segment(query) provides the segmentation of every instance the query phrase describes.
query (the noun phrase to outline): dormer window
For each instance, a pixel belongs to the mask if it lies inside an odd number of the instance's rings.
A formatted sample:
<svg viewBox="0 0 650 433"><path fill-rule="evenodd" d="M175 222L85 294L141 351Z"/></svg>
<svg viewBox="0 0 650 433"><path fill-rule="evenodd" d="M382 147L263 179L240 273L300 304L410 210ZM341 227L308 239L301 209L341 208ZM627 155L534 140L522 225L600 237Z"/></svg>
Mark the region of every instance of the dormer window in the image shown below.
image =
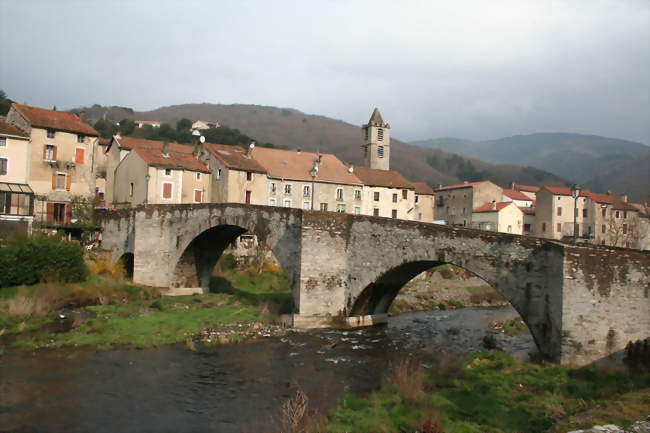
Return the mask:
<svg viewBox="0 0 650 433"><path fill-rule="evenodd" d="M47 132L47 138L53 139L54 137L55 139L55 130L51 129L48 129Z"/></svg>
<svg viewBox="0 0 650 433"><path fill-rule="evenodd" d="M383 141L383 130L384 129L380 128L377 130L378 140L379 141Z"/></svg>

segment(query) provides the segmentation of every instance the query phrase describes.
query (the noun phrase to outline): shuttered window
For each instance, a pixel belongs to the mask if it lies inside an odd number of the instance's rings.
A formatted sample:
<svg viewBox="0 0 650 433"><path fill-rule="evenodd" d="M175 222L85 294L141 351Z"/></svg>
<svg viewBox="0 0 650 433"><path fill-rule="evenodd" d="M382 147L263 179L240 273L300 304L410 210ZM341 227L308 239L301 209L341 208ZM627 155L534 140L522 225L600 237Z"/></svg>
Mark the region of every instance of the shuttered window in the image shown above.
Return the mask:
<svg viewBox="0 0 650 433"><path fill-rule="evenodd" d="M171 199L172 197L172 189L173 185L170 183L163 183L163 199Z"/></svg>
<svg viewBox="0 0 650 433"><path fill-rule="evenodd" d="M197 203L201 203L202 201L202 190L194 190L194 201Z"/></svg>
<svg viewBox="0 0 650 433"><path fill-rule="evenodd" d="M75 163L78 164L84 164L85 162L85 149L81 148L76 148L75 155Z"/></svg>

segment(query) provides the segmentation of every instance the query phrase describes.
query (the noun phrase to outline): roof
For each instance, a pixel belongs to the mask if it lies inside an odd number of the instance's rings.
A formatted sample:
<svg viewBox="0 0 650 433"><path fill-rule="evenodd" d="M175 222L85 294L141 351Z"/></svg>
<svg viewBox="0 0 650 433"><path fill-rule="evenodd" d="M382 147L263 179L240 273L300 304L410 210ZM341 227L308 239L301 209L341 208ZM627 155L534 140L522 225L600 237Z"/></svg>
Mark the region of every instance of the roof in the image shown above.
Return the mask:
<svg viewBox="0 0 650 433"><path fill-rule="evenodd" d="M151 147L137 147L132 150L141 157L148 165L152 166L176 169L182 169L209 173L208 168L192 154L194 147L190 146L181 145L174 143L176 145L169 144L168 157L163 156L162 149L163 142L159 142L162 144L157 148Z"/></svg>
<svg viewBox="0 0 650 433"><path fill-rule="evenodd" d="M572 191L569 187L564 187L544 186L542 189L550 192L555 195L565 195L570 196L572 195ZM580 189L580 197L587 197L591 194L588 190L584 189Z"/></svg>
<svg viewBox="0 0 650 433"><path fill-rule="evenodd" d="M354 166L354 172L364 185L394 188L411 189L415 189L415 185L402 176L399 172L392 170L382 170L359 166Z"/></svg>
<svg viewBox="0 0 650 433"><path fill-rule="evenodd" d="M0 120L0 135L4 135L17 137L23 139L29 139L29 135L19 129L8 123L3 120Z"/></svg>
<svg viewBox="0 0 650 433"><path fill-rule="evenodd" d="M415 188L415 193L419 195L434 195L434 191L433 190L430 186L423 182L412 182L412 184Z"/></svg>
<svg viewBox="0 0 650 433"><path fill-rule="evenodd" d="M236 146L211 143L205 143L204 145L206 149L223 163L227 167L232 169L257 172L266 173L266 169L253 158L246 156L246 150Z"/></svg>
<svg viewBox="0 0 650 433"><path fill-rule="evenodd" d="M97 131L89 125L85 123L75 114L61 111L57 111L13 103L12 107L25 117L32 127L52 129L94 136L98 136Z"/></svg>
<svg viewBox="0 0 650 433"><path fill-rule="evenodd" d="M111 140L110 138L106 138L100 137L98 140L98 144L101 146L107 146L109 145Z"/></svg>
<svg viewBox="0 0 650 433"><path fill-rule="evenodd" d="M348 167L333 154L320 154L312 152L307 152L259 147L255 147L252 153L252 157L265 169L269 176L277 178L312 181L311 173L315 161L320 157L320 163L318 172L315 180L323 182L328 182L354 184L360 185L362 182L356 174L349 172Z"/></svg>
<svg viewBox="0 0 650 433"><path fill-rule="evenodd" d="M510 198L514 200L528 201L532 201L532 199L521 192L513 189L504 189L503 191L503 195Z"/></svg>
<svg viewBox="0 0 650 433"><path fill-rule="evenodd" d="M164 141L156 140L152 140L140 138L130 137L113 136L111 142L115 139L118 143L120 148L130 150L136 148L156 148L161 149ZM193 146L183 145L173 142L174 143L169 143L171 147L178 146L182 146L176 150L182 152L188 149L191 154L193 150Z"/></svg>
<svg viewBox="0 0 650 433"><path fill-rule="evenodd" d="M531 207L527 207L519 206L519 209L525 214L531 215L535 215L536 211L536 207L532 206Z"/></svg>
<svg viewBox="0 0 650 433"><path fill-rule="evenodd" d="M473 211L474 213L491 212L497 212L510 205L514 203L510 202L499 202L495 203L489 202L477 208Z"/></svg>
<svg viewBox="0 0 650 433"><path fill-rule="evenodd" d="M514 183L513 184L513 189L519 191L533 192L537 192L542 188L535 186L531 186Z"/></svg>
<svg viewBox="0 0 650 433"><path fill-rule="evenodd" d="M472 187L485 183L489 182L491 181L481 181L477 182L467 182L460 184L445 186L436 189L436 191L440 191L456 189Z"/></svg>
<svg viewBox="0 0 650 433"><path fill-rule="evenodd" d="M597 203L613 205L613 209L618 210L624 210L637 211L638 209L624 201L608 194L594 193L583 188L580 192L580 197L586 197ZM571 189L564 187L550 187L546 186L542 189L546 189L555 195L560 195L571 196Z"/></svg>
<svg viewBox="0 0 650 433"><path fill-rule="evenodd" d="M371 116L368 123L369 126L377 126L386 127L388 126L384 121L378 109L378 108L375 107Z"/></svg>

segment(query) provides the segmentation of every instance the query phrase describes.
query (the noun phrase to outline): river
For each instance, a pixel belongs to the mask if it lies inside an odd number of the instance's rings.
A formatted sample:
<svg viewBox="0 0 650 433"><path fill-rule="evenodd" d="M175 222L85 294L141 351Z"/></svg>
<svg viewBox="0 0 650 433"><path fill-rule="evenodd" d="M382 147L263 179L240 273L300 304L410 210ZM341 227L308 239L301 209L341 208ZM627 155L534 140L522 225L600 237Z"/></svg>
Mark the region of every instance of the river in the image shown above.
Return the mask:
<svg viewBox="0 0 650 433"><path fill-rule="evenodd" d="M239 344L201 347L194 353L181 344L143 350L116 350L101 352L85 349L27 352L10 352L0 356L0 432L179 432L244 433L277 431L281 404L299 387L309 396L312 407L325 410L337 402L344 392L365 393L377 388L394 362L410 354L418 355L426 368L432 368L436 360L449 353L463 353L479 348L489 322L519 317L511 307L498 307L409 313L390 318L388 326L353 330L314 330ZM528 331L516 336L499 335L499 346L506 352L523 358L535 347Z"/></svg>

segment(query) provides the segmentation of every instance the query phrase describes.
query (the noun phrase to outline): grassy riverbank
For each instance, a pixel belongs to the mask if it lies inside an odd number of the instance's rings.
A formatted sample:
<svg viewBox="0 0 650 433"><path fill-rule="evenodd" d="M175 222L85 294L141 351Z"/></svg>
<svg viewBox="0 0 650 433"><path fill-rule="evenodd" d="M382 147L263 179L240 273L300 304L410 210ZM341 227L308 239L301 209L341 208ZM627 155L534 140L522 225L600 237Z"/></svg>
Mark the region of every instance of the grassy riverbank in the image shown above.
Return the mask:
<svg viewBox="0 0 650 433"><path fill-rule="evenodd" d="M281 284L283 277L277 273L263 270L251 277L251 273L228 270L222 276L213 278L212 285L213 293L189 296L162 297L156 289L134 285L115 277L95 275L82 283L41 283L36 285L5 288L0 293L0 339L3 348L20 349L55 348L69 346L93 346L101 350L107 350L114 346L129 346L141 348L186 341L191 348L192 342L221 343L239 341L260 334L268 335L280 332L280 328L272 326L280 313L290 312L292 307L291 293Z"/></svg>
<svg viewBox="0 0 650 433"><path fill-rule="evenodd" d="M644 419L650 406L650 375L599 371L587 368L575 369L553 365L542 365L521 361L499 352L478 351L462 362L451 362L425 371L416 360L407 359L397 365L379 391L364 397L348 395L331 411L326 422L305 419L306 424L320 424L316 431L335 433L419 432L454 433L513 433L564 432L601 423L614 423L623 427L636 420Z"/></svg>

